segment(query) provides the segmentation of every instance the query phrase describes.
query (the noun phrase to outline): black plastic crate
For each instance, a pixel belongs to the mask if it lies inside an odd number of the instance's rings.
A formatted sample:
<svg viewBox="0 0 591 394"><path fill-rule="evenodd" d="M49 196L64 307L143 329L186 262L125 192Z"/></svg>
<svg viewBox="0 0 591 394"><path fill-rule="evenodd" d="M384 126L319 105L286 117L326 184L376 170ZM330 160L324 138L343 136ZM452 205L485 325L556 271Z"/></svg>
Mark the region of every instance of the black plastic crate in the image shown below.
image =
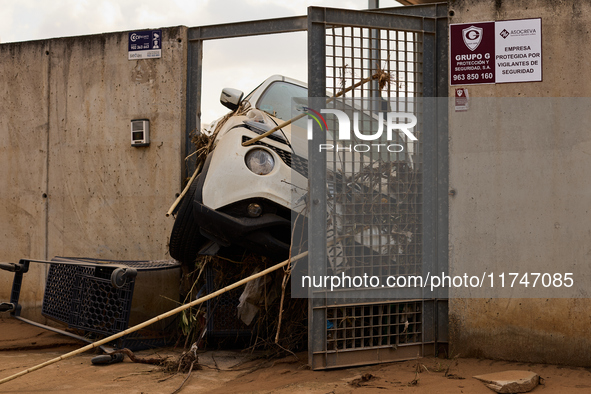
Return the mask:
<svg viewBox="0 0 591 394"><path fill-rule="evenodd" d="M146 260L138 261L59 257L55 257L50 261L45 260L21 259L17 265L4 264L2 268L15 272L10 301L14 306L11 315L25 322L54 331L56 330L46 325L20 317L22 307L19 303L23 274L27 272L31 263L48 265L48 270L42 306L42 313L45 317L62 323L73 329L84 332L75 334L57 330L63 334L88 342L100 336L108 336L122 331L128 328L136 278L139 272L167 270L181 267L177 260ZM119 339L113 345L119 347L123 346L133 350L138 350L167 345L174 339L164 328L159 331L142 330ZM128 271L128 268L134 268L136 272ZM151 288L144 286L144 291Z"/></svg>
<svg viewBox="0 0 591 394"><path fill-rule="evenodd" d="M114 268L94 267L80 265L62 264L57 262L50 264L43 302L42 310L43 316L65 323L68 327L106 335L110 335L125 330L128 326L135 279L129 279L125 285L119 289L113 287L110 280L110 275Z"/></svg>
<svg viewBox="0 0 591 394"><path fill-rule="evenodd" d="M72 311L68 325L73 328L77 328L87 331L108 335L122 331L127 329L128 325L133 295L133 289L135 281L131 281L125 284L125 286L119 289L112 287L110 280L88 275L81 275L78 285L74 290L72 300Z"/></svg>
<svg viewBox="0 0 591 394"><path fill-rule="evenodd" d="M139 261L117 260L103 260L88 258L74 258L56 257L50 261L42 308L42 314L51 319L67 324L71 328L104 335L111 335L124 330L128 328L135 283L135 278L128 278L124 286L116 289L111 283L111 275L117 266L125 266L137 269L138 272L162 270L178 267L180 263L173 261ZM152 344L161 343L162 339L144 338L140 341L145 346L148 342ZM129 343L140 343L134 338L129 338Z"/></svg>
<svg viewBox="0 0 591 394"><path fill-rule="evenodd" d="M52 264L49 265L42 307L42 314L47 317L63 323L68 324L72 308L71 302L73 297L73 292L81 274L88 274L92 272L91 268L80 266L61 264Z"/></svg>

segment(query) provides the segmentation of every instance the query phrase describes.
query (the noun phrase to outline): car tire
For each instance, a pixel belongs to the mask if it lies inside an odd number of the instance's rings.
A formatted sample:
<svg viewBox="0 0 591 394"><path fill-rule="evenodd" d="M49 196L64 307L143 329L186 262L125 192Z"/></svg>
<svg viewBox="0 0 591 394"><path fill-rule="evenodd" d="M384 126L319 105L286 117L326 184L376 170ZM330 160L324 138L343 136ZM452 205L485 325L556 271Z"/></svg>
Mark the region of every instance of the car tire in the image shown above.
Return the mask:
<svg viewBox="0 0 591 394"><path fill-rule="evenodd" d="M199 227L195 220L193 215L194 205L194 196L197 188L198 178L194 180L186 194L183 198L180 204L170 237L169 248L170 256L184 264L193 265L197 257L199 251L202 246L205 239L200 233Z"/></svg>

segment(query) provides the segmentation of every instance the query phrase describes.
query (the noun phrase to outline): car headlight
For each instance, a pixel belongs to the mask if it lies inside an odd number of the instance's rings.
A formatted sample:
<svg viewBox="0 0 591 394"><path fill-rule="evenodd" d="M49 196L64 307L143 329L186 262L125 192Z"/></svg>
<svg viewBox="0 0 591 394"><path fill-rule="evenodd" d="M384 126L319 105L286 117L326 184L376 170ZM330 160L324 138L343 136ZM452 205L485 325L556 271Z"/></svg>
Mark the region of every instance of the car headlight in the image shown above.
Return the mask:
<svg viewBox="0 0 591 394"><path fill-rule="evenodd" d="M264 175L268 174L273 170L275 163L273 156L269 152L265 150L260 148L250 150L245 157L245 162L248 168L254 173L258 175Z"/></svg>

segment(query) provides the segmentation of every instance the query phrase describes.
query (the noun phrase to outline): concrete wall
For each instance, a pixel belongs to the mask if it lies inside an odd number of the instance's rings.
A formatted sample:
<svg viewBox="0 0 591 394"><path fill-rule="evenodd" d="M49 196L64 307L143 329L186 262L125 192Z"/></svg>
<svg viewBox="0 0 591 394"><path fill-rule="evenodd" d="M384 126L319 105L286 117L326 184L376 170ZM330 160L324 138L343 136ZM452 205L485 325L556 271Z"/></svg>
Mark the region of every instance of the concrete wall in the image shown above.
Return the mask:
<svg viewBox="0 0 591 394"><path fill-rule="evenodd" d="M559 105L528 105L536 101L499 99L505 97L591 97L591 79L589 74L591 33L591 3L574 0L514 0L451 0L448 5L453 14L449 23L461 23L542 17L543 82L469 86L472 107L465 114L450 109L450 187L458 193L450 199L450 265L452 270L470 265L477 267L479 271L500 271L512 266L512 272L562 272L565 265L588 267L591 255L591 190L588 185L591 177L591 135L588 129L591 99L576 100L578 107L570 112L565 100L555 100ZM503 298L450 299L451 349L456 354L520 361L591 365L591 300L582 298L548 299Z"/></svg>
<svg viewBox="0 0 591 394"><path fill-rule="evenodd" d="M179 191L185 116L186 67L187 46L185 27L163 29L162 58L130 61L127 56L128 36L127 32L0 45L0 261L17 262L21 258L50 259L54 256L81 256L111 259L167 259L167 239L173 222L165 213ZM21 298L27 316L38 316L45 278L45 268L34 267L26 276ZM151 142L149 147L130 147L130 119L146 118L150 120ZM0 270L0 300L9 300L12 275Z"/></svg>

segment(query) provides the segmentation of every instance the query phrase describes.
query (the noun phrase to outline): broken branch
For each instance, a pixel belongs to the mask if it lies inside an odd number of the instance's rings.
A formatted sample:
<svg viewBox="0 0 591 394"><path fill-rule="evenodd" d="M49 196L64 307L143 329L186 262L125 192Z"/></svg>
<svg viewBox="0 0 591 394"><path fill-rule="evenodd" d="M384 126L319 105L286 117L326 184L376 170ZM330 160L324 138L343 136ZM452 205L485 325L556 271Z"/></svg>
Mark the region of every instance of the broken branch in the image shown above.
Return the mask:
<svg viewBox="0 0 591 394"><path fill-rule="evenodd" d="M385 78L384 75L389 75L383 71L379 70L370 77L366 78L347 88L339 92L333 96L329 98L326 102L328 103L335 99L356 88L366 83L376 79L381 81ZM278 125L274 127L268 131L260 135L242 143L242 146L248 146L270 135L276 131L298 120L306 115L306 113L301 113L301 114Z"/></svg>
<svg viewBox="0 0 591 394"><path fill-rule="evenodd" d="M169 217L173 212L182 199L185 195L189 189L192 183L196 177L199 172L201 168L202 163L200 163L197 167L194 173L188 182L181 194L177 198L169 209L166 214L166 217Z"/></svg>

